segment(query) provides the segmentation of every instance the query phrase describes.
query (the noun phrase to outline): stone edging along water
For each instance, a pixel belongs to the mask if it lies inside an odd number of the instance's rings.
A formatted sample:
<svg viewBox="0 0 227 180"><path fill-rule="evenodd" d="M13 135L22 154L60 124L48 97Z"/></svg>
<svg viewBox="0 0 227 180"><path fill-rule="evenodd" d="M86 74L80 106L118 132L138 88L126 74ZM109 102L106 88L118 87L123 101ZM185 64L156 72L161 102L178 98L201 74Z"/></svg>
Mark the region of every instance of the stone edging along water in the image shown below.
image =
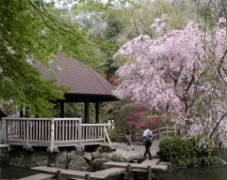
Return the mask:
<svg viewBox="0 0 227 180"><path fill-rule="evenodd" d="M113 145L116 149L114 152L105 148L99 147L92 151L84 151L70 150L64 149L57 153L49 153L45 151L33 151L31 152L22 150L18 150L12 151L2 150L0 156L0 161L4 164L11 165L9 166L25 167L48 166L56 167L74 170L93 170L100 169L104 168L103 164L108 161L127 162L141 163L144 159L143 155L145 149L143 145L134 144L134 151L128 151L126 143L113 143ZM157 157L157 153L159 150L158 142L154 142L151 148L151 152L153 157ZM226 165L227 163L222 159L217 157L219 163L214 166Z"/></svg>
<svg viewBox="0 0 227 180"><path fill-rule="evenodd" d="M125 162L139 162L143 160L144 146L142 145L134 145L134 151L128 151L125 143L113 143L113 145L117 150L113 151L100 147L97 148L93 151L84 151L70 150L64 149L57 153L49 153L43 150L44 151L33 150L35 151L28 151L16 149L11 151L6 150L8 149L1 150L0 159L2 164L6 164L10 166L25 167L46 166L50 166L75 170L83 170L93 168L102 168L102 164L110 160L112 161ZM151 152L154 157L157 152L154 147L152 147Z"/></svg>

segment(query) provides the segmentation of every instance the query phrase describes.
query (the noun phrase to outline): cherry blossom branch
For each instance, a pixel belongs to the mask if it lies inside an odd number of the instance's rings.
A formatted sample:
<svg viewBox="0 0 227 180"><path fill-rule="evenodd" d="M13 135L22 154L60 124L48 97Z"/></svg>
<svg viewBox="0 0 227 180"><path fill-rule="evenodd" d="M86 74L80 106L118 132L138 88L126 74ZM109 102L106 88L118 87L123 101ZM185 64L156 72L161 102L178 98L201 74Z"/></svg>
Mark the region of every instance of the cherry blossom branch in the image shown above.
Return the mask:
<svg viewBox="0 0 227 180"><path fill-rule="evenodd" d="M211 139L214 133L218 127L221 122L227 114L227 112L225 112L221 117L217 123L216 124L209 137Z"/></svg>
<svg viewBox="0 0 227 180"><path fill-rule="evenodd" d="M223 69L222 65L224 62L225 58L227 54L227 49L226 49L220 61L218 68L218 72L222 79L225 84L227 85L227 83L224 78L221 72L221 69Z"/></svg>

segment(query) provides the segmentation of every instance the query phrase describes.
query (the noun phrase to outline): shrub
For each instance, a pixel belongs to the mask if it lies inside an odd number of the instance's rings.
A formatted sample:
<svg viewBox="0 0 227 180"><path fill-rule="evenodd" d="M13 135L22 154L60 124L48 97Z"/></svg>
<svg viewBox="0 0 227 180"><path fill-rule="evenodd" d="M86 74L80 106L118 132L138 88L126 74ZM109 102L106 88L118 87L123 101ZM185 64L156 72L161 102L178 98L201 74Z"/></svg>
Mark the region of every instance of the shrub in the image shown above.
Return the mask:
<svg viewBox="0 0 227 180"><path fill-rule="evenodd" d="M108 134L111 141L116 142L124 142L125 141L124 137L126 130L124 132L120 132L115 129L108 129L107 132L108 130Z"/></svg>
<svg viewBox="0 0 227 180"><path fill-rule="evenodd" d="M193 138L188 139L184 139L180 137L173 137L169 138L165 138L160 141L160 146L159 144L160 150L159 154L161 160L164 161L170 162L174 165L179 166L191 166L195 164L207 165L214 164L214 160L215 150L213 150L211 154L209 149L203 149L203 152L199 151L196 145L196 140Z"/></svg>

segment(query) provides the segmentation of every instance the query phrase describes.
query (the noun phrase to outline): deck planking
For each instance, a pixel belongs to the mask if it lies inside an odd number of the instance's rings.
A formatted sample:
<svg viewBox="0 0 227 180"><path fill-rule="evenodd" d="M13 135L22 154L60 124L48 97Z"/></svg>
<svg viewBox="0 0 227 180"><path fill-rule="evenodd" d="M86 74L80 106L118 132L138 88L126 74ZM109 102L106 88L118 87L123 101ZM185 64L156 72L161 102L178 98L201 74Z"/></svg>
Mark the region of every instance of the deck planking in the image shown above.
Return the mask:
<svg viewBox="0 0 227 180"><path fill-rule="evenodd" d="M107 169L102 170L94 172L81 171L73 170L69 170L57 168L42 166L38 166L30 169L35 170L48 173L55 174L58 172L56 171L61 171L61 174L64 175L72 176L73 178L71 179L84 178L85 178L86 174L89 174L90 178L97 179L104 179L111 176L114 176L122 174L125 172L125 168L120 168L114 167Z"/></svg>
<svg viewBox="0 0 227 180"><path fill-rule="evenodd" d="M63 175L67 175L72 176L78 178L84 178L86 174L90 174L92 172L84 171L72 170L57 168L42 166L38 166L30 169L35 170L42 172L50 173L52 174L56 174L58 170L61 171L62 176Z"/></svg>
<svg viewBox="0 0 227 180"><path fill-rule="evenodd" d="M160 161L160 159L156 158L155 159L149 160L145 160L142 162L140 163L146 165L152 165L150 166L157 165Z"/></svg>
<svg viewBox="0 0 227 180"><path fill-rule="evenodd" d="M121 168L114 167L106 169L91 173L90 176L91 178L96 179L103 179L107 178L111 176L116 176L124 173L125 172L125 168Z"/></svg>
<svg viewBox="0 0 227 180"><path fill-rule="evenodd" d="M116 167L125 168L130 164L133 172L134 171L146 171L148 166L151 166L152 170L165 171L169 168L168 167L167 165L148 164L147 163L145 164L132 163L116 162L111 161L104 163L104 165L109 166Z"/></svg>
<svg viewBox="0 0 227 180"><path fill-rule="evenodd" d="M0 148L9 148L9 144L0 144Z"/></svg>
<svg viewBox="0 0 227 180"><path fill-rule="evenodd" d="M33 175L18 179L19 180L44 180L49 179L54 177L56 175L50 174L41 173Z"/></svg>

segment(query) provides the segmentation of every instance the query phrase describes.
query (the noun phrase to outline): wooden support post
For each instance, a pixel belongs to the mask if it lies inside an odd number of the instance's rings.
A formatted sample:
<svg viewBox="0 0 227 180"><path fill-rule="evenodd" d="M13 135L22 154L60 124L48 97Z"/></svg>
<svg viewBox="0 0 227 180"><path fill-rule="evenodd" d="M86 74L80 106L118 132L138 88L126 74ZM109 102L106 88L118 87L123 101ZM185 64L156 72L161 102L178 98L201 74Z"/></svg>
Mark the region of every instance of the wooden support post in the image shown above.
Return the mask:
<svg viewBox="0 0 227 180"><path fill-rule="evenodd" d="M96 123L99 123L99 102L96 102L95 106L96 118L95 116Z"/></svg>
<svg viewBox="0 0 227 180"><path fill-rule="evenodd" d="M60 105L60 117L63 118L64 118L64 102L61 102Z"/></svg>
<svg viewBox="0 0 227 180"><path fill-rule="evenodd" d="M152 180L152 171L151 166L147 166L147 180Z"/></svg>
<svg viewBox="0 0 227 180"><path fill-rule="evenodd" d="M110 139L107 131L106 126L104 126L104 129L105 139L107 139L109 144L111 148L112 150L113 148L113 147ZM105 141L105 140L104 139L104 141Z"/></svg>
<svg viewBox="0 0 227 180"><path fill-rule="evenodd" d="M50 152L53 152L54 148L54 144L55 138L54 139L55 133L55 121L53 117L51 120L51 133L50 146Z"/></svg>
<svg viewBox="0 0 227 180"><path fill-rule="evenodd" d="M82 145L81 141L82 137L82 118L79 118L77 130L78 134L78 141L79 149L82 150Z"/></svg>
<svg viewBox="0 0 227 180"><path fill-rule="evenodd" d="M87 99L86 102L84 104L84 123L89 123L89 102Z"/></svg>
<svg viewBox="0 0 227 180"><path fill-rule="evenodd" d="M60 170L57 170L57 174L56 178L57 180L61 180L62 179L62 175Z"/></svg>
<svg viewBox="0 0 227 180"><path fill-rule="evenodd" d="M85 174L85 180L91 180L90 175L91 174Z"/></svg>
<svg viewBox="0 0 227 180"><path fill-rule="evenodd" d="M132 168L131 169L131 164L128 164L127 167L127 172L128 180L130 180L131 176L131 172Z"/></svg>
<svg viewBox="0 0 227 180"><path fill-rule="evenodd" d="M6 144L6 139L8 135L8 127L6 125L6 119L2 118L1 123L2 137L1 141L5 144Z"/></svg>

